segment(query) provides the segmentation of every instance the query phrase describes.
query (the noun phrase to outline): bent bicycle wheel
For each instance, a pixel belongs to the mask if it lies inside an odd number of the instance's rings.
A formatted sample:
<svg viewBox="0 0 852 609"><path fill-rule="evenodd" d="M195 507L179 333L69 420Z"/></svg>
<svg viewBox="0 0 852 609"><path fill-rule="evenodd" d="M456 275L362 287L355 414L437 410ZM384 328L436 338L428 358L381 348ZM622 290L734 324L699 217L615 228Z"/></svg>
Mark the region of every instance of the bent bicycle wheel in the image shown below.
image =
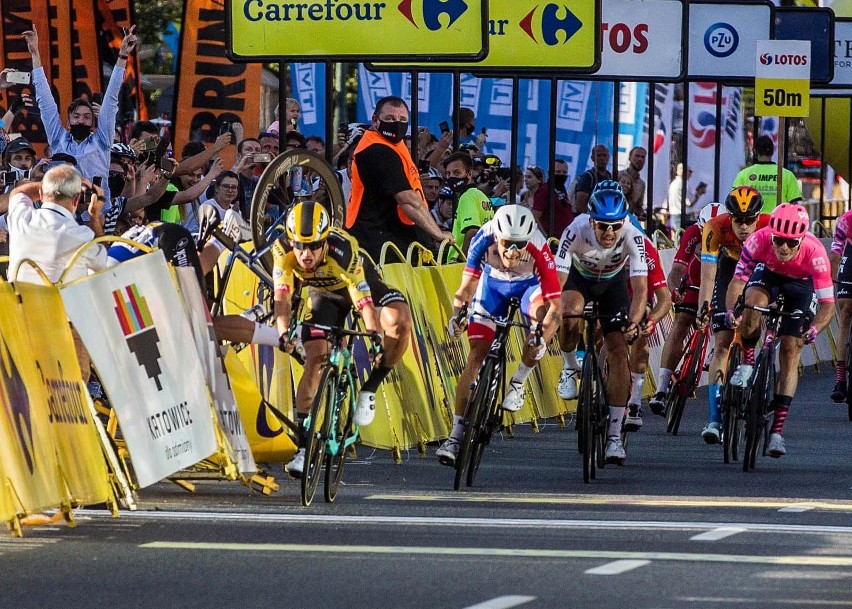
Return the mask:
<svg viewBox="0 0 852 609"><path fill-rule="evenodd" d="M468 401L465 417L465 424L463 436L455 464L454 490L459 490L461 483L470 460L474 444L477 440L482 419L487 416L487 401L488 387L494 374L495 362L486 357L478 373L475 386Z"/></svg>
<svg viewBox="0 0 852 609"><path fill-rule="evenodd" d="M252 198L250 212L250 220L254 249L259 252L283 233L286 215L294 204L300 200L312 200L322 204L330 214L334 226L343 226L345 215L345 204L344 195L337 175L330 165L321 157L305 150L291 150L281 154L268 164L260 177ZM271 252L266 252L260 259L267 273L272 273L273 262Z"/></svg>
<svg viewBox="0 0 852 609"><path fill-rule="evenodd" d="M330 430L331 413L336 399L335 391L337 371L329 365L323 371L318 390L311 407L310 416L310 426L307 432L304 467L301 480L301 497L303 506L308 507L313 499L319 480Z"/></svg>
<svg viewBox="0 0 852 609"><path fill-rule="evenodd" d="M350 377L344 373L337 384L333 421L333 425L328 425L333 435L336 452L327 454L325 461L325 472L324 495L325 501L330 503L335 500L343 474L346 461L346 454L347 448L345 443L352 430L354 399L353 394L350 390Z"/></svg>

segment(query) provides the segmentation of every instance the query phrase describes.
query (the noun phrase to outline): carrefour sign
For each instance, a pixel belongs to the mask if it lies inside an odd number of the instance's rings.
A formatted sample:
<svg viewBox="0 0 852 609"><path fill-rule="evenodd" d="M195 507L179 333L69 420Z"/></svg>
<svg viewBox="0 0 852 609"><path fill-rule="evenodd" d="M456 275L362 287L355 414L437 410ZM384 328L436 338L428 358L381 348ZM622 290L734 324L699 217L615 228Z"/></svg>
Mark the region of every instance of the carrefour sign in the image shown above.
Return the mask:
<svg viewBox="0 0 852 609"><path fill-rule="evenodd" d="M487 57L475 64L405 62L395 60L394 64L371 63L371 68L383 70L403 69L407 67L426 68L430 70L464 67L492 73L508 70L515 72L534 71L585 73L593 71L598 67L600 55L599 43L600 9L599 0L586 0L529 2L517 0L488 0L488 19L489 48Z"/></svg>
<svg viewBox="0 0 852 609"><path fill-rule="evenodd" d="M325 0L298 2L284 2L273 0L226 0L226 21L229 52L234 59L301 60L332 59L351 60L396 59L413 57L463 61L473 61L484 56L487 50L487 0L391 0L387 1Z"/></svg>
<svg viewBox="0 0 852 609"><path fill-rule="evenodd" d="M754 78L754 60L757 41L771 39L773 32L773 6L767 2L719 3L689 2L688 45L688 78L695 80L746 80Z"/></svg>

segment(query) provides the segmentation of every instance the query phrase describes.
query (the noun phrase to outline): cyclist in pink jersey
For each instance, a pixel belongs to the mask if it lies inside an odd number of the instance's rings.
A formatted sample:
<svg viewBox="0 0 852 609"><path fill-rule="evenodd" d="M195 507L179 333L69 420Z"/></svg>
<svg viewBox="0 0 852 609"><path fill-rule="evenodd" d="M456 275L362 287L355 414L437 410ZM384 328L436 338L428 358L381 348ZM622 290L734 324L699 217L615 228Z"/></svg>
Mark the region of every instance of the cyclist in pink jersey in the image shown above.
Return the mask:
<svg viewBox="0 0 852 609"><path fill-rule="evenodd" d="M844 356L846 346L849 339L849 329L852 322L852 211L848 211L839 218L837 222L829 255L832 273L837 283L836 288L837 307L839 318L839 331L837 343L836 378L836 384L832 392L831 397L834 402L841 403L845 402L848 389L846 385L846 360Z"/></svg>
<svg viewBox="0 0 852 609"><path fill-rule="evenodd" d="M726 321L730 327L740 326L743 348L743 361L731 377L730 382L741 387L747 387L753 371L755 352L761 329L760 313L746 308L741 319L736 321L733 310L739 297L745 292L745 304L764 307L784 294L784 311L808 311L815 295L819 304L815 316L805 331L803 319L784 318L780 327L780 370L774 396L774 417L767 451L770 456L777 458L787 453L781 431L798 384L798 366L803 345L813 343L817 335L828 325L834 310L834 293L827 252L819 239L807 230L809 217L805 208L797 204L782 204L772 211L769 227L758 230L746 240L726 297L727 312Z"/></svg>

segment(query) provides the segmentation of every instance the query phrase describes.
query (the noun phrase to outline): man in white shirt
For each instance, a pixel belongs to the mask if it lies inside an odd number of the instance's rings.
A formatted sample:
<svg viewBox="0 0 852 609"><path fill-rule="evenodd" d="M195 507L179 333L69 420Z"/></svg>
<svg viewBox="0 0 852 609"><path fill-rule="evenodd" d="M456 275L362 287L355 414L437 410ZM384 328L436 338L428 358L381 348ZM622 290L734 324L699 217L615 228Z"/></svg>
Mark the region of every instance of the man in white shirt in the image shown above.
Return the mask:
<svg viewBox="0 0 852 609"><path fill-rule="evenodd" d="M96 238L92 228L78 224L75 218L75 212L83 197L83 180L79 172L72 166L66 164L49 170L41 182L27 182L15 188L10 194L7 220L9 231L10 259L9 280L43 284L39 274L28 264L20 264L27 258L37 264L52 283L58 282L68 263L78 249ZM64 279L70 281L86 276L90 270L100 270L106 266L106 249L99 245L87 249L69 270ZM87 205L93 224L100 224L104 193L99 187L84 183L93 193ZM35 208L33 201L39 199L43 202L39 208Z"/></svg>

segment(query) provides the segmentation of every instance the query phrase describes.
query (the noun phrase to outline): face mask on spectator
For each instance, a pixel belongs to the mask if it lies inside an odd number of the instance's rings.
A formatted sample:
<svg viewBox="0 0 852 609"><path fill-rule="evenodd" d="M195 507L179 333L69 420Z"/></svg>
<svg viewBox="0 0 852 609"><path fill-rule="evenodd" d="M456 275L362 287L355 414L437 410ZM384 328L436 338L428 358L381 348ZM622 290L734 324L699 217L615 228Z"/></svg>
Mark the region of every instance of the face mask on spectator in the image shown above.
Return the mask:
<svg viewBox="0 0 852 609"><path fill-rule="evenodd" d="M89 125L81 124L70 125L70 132L73 138L78 141L82 141L91 134L91 128Z"/></svg>
<svg viewBox="0 0 852 609"><path fill-rule="evenodd" d="M555 187L560 189L564 189L567 181L567 175L554 175L554 183Z"/></svg>
<svg viewBox="0 0 852 609"><path fill-rule="evenodd" d="M401 142L405 135L408 129L408 122L395 122L379 121L379 127L378 132L387 140L394 144Z"/></svg>
<svg viewBox="0 0 852 609"><path fill-rule="evenodd" d="M445 181L446 185L449 186L455 193L459 190L467 183L467 179L463 177L448 177Z"/></svg>

